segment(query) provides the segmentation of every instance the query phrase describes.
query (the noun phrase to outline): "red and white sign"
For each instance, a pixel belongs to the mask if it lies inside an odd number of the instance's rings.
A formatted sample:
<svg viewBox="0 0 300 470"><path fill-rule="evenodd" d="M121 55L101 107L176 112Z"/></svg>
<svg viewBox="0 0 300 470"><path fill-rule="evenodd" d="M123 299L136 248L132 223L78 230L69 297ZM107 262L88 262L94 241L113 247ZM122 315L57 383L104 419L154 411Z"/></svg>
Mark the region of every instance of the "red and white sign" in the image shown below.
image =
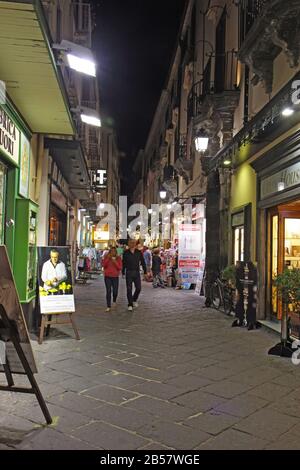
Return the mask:
<svg viewBox="0 0 300 470"><path fill-rule="evenodd" d="M178 251L178 265L182 282L196 283L199 275L199 271L201 266L201 253L202 249L201 242L201 225L195 224L183 224L179 226L178 238L179 236Z"/></svg>

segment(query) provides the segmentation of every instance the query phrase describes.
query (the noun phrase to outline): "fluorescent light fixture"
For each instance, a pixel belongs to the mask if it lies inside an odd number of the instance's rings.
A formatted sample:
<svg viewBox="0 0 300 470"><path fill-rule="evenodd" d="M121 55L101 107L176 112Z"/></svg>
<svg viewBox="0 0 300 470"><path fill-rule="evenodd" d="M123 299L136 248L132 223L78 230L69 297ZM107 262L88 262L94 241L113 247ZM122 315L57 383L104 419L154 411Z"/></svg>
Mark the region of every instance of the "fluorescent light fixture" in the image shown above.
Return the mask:
<svg viewBox="0 0 300 470"><path fill-rule="evenodd" d="M96 66L95 62L91 61L92 60L82 58L70 53L66 55L68 60L69 66L70 68L78 72L94 77L96 77Z"/></svg>
<svg viewBox="0 0 300 470"><path fill-rule="evenodd" d="M94 77L96 77L96 65L94 57L90 49L86 47L80 45L67 40L62 40L60 44L53 44L52 48L61 51L63 61L72 69L78 72Z"/></svg>
<svg viewBox="0 0 300 470"><path fill-rule="evenodd" d="M287 107L282 110L282 114L284 117L288 117L292 115L294 112L295 111L291 108Z"/></svg>
<svg viewBox="0 0 300 470"><path fill-rule="evenodd" d="M283 182L279 182L277 186L278 187L278 191L283 191L285 188L285 183Z"/></svg>
<svg viewBox="0 0 300 470"><path fill-rule="evenodd" d="M97 127L101 127L101 121L99 117L91 116L90 116L86 114L82 113L81 115L81 119L83 123Z"/></svg>

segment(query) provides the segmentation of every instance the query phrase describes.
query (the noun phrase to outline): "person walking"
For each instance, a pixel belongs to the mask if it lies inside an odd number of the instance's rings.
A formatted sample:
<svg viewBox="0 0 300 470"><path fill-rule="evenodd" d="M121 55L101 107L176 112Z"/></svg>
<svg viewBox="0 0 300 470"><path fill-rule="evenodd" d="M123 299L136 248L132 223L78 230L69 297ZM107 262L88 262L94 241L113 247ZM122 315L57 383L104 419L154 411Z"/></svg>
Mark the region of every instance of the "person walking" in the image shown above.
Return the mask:
<svg viewBox="0 0 300 470"><path fill-rule="evenodd" d="M151 261L152 257L150 249L147 247L145 247L145 250L143 254L146 266L147 272L147 276L149 276L151 271Z"/></svg>
<svg viewBox="0 0 300 470"><path fill-rule="evenodd" d="M138 307L137 301L139 297L141 290L141 285L140 267L141 265L145 276L147 272L146 266L142 252L137 249L135 240L129 240L128 245L129 249L124 252L123 259L123 265L122 272L123 276L126 275L127 298L128 300L128 310L132 311L134 307ZM133 283L135 287L134 295L132 292Z"/></svg>
<svg viewBox="0 0 300 470"><path fill-rule="evenodd" d="M155 248L154 253L152 259L152 266L153 284L153 288L161 287L164 288L164 284L163 280L161 276L161 271L162 261L160 255L160 250Z"/></svg>
<svg viewBox="0 0 300 470"><path fill-rule="evenodd" d="M106 311L109 312L111 309L111 298L113 294L113 307L115 307L118 295L119 280L119 276L122 269L122 260L120 256L118 256L116 248L112 247L102 261L102 266L104 269L104 277L106 289L106 293L107 307Z"/></svg>

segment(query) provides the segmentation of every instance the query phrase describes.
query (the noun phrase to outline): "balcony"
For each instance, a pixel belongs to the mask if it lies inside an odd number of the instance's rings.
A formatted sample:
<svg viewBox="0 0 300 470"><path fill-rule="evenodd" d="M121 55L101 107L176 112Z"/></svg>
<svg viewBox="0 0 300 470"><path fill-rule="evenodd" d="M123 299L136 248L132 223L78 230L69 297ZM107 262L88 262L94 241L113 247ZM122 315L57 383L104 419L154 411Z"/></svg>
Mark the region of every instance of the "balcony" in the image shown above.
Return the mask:
<svg viewBox="0 0 300 470"><path fill-rule="evenodd" d="M91 5L88 3L84 3L74 2L72 5L73 12L74 26L74 42L81 45L86 47L91 48L92 42L92 24Z"/></svg>
<svg viewBox="0 0 300 470"><path fill-rule="evenodd" d="M193 117L196 121L201 114L204 101L207 96L222 95L228 95L235 94L239 91L237 85L237 64L238 64L236 51L232 50L222 54L211 55L204 70L202 79L193 86L188 98L188 123Z"/></svg>
<svg viewBox="0 0 300 470"><path fill-rule="evenodd" d="M239 59L250 67L254 75L251 84L256 85L261 82L263 83L266 93L271 94L273 86L273 64L276 57L282 52L286 55L291 68L298 67L300 59L300 30L299 26L300 8L300 0L265 0L256 1L248 2L248 4L256 6L253 12L253 19L251 23L250 19L246 31L246 35L239 52Z"/></svg>

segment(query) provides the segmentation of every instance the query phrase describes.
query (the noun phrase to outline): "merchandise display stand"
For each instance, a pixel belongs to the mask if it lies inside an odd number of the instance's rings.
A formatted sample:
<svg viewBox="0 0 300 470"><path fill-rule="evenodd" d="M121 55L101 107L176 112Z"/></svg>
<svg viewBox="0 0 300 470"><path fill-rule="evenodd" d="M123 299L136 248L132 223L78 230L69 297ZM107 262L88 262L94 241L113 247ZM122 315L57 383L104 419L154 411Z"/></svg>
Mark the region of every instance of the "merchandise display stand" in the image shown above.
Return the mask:
<svg viewBox="0 0 300 470"><path fill-rule="evenodd" d="M8 386L0 385L0 391L5 391L19 393L35 394L36 397L48 425L52 423L52 419L41 392L36 381L25 354L20 343L20 341L17 330L13 322L9 320L8 316L4 307L0 303L0 339L5 344L11 341L24 370L24 375L26 375L31 385L31 388L27 387L19 387L14 385L13 375L11 370L9 361L6 354L4 364L2 364L4 373L7 381Z"/></svg>
<svg viewBox="0 0 300 470"><path fill-rule="evenodd" d="M55 325L71 324L73 328L75 335L76 340L80 340L80 338L78 330L75 321L73 317L73 313L49 313L47 314L42 314L42 319L40 329L40 333L38 343L41 345L43 342L45 329L46 327L46 336L49 336L50 330L51 325L57 324ZM68 315L69 319L62 321L58 321L60 315ZM51 318L54 316L54 319Z"/></svg>

